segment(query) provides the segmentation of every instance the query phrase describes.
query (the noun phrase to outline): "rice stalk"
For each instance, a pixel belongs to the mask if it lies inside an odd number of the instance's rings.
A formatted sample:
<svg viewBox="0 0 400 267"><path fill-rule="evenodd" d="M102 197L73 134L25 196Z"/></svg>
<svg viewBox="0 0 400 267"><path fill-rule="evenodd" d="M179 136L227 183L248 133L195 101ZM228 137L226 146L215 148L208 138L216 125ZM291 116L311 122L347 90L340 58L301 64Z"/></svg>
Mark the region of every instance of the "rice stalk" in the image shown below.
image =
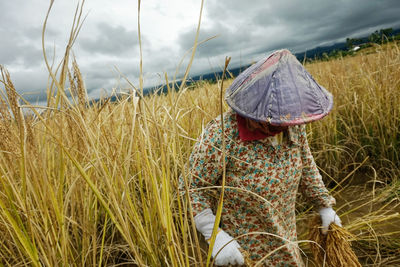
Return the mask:
<svg viewBox="0 0 400 267"><path fill-rule="evenodd" d="M314 242L310 242L311 249L315 260L319 266L330 266L362 267L351 247L350 240L355 240L355 236L343 228L333 223L329 227L327 235L323 235L320 229L321 221L319 216L316 216L312 221L310 225L310 230L309 239Z"/></svg>

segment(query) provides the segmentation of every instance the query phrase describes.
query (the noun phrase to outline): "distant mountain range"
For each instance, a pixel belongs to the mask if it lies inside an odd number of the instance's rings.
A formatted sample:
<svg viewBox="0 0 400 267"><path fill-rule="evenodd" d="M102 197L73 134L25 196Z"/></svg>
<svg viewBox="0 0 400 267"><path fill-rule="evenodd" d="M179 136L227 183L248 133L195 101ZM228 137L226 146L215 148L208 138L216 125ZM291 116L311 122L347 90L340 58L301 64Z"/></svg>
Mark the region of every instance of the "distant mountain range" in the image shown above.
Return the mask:
<svg viewBox="0 0 400 267"><path fill-rule="evenodd" d="M317 47L310 50L298 53L295 54L295 55L300 62L303 62L305 57L311 59L319 58L322 57L323 53L327 53L328 54L333 51L336 50L345 50L347 49L347 45L346 42L339 42L341 43L336 43L332 45L328 46Z"/></svg>
<svg viewBox="0 0 400 267"><path fill-rule="evenodd" d="M336 50L347 50L349 45L345 42L339 42L341 43L336 43L332 45L328 46L316 47L310 50L304 51L305 52L296 53L295 55L300 62L304 62L304 57L311 59L320 58L322 57L323 53L327 53L328 54L333 51ZM361 44L370 42L369 38L371 35L370 36L366 36L358 38L352 39L353 41L354 39L353 45L359 45ZM390 36L394 36L400 34L400 29L395 29L397 30L392 30Z"/></svg>

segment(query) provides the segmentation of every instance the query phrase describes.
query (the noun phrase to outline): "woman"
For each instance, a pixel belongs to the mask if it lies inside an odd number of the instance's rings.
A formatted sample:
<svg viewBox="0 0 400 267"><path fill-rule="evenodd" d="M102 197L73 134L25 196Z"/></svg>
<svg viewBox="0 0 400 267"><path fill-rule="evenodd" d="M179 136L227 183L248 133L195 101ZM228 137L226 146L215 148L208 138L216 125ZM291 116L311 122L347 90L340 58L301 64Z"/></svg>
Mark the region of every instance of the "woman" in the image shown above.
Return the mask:
<svg viewBox="0 0 400 267"><path fill-rule="evenodd" d="M319 209L325 233L330 223L340 224L340 219L332 208L336 200L330 195L324 185L309 148L304 124L320 119L329 113L333 103L331 94L316 83L311 76L288 50L279 50L255 64L238 76L226 92L226 100L232 110L224 114L224 133L222 133L222 122L219 117L209 123L194 148L190 158L191 190L191 202L194 214L196 228L202 233L206 240L210 239L215 219L218 195L209 190L200 188L219 185L221 181L223 170L222 156L225 152L226 185L220 226L213 249L212 255L217 265L244 264L244 259L239 249L246 251L252 261L256 262L267 256L262 263L266 266L304 266L297 243L295 205L298 189ZM223 135L225 139L225 149L221 148ZM234 238L238 239L229 243Z"/></svg>

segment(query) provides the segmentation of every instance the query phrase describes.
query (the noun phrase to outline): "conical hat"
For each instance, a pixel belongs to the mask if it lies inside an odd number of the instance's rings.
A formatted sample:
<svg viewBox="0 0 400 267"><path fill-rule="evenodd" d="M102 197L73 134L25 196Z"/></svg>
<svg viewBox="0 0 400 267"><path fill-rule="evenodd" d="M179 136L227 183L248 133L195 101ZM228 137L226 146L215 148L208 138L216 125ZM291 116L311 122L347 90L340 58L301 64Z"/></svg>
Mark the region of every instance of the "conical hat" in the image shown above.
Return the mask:
<svg viewBox="0 0 400 267"><path fill-rule="evenodd" d="M333 99L331 94L324 88L317 83L296 58L287 50L279 50L249 67L238 76L227 90L225 95L225 99L230 107L240 115L258 121L266 121L274 125L281 125L281 126L302 124L320 119L325 116L331 111L333 104Z"/></svg>

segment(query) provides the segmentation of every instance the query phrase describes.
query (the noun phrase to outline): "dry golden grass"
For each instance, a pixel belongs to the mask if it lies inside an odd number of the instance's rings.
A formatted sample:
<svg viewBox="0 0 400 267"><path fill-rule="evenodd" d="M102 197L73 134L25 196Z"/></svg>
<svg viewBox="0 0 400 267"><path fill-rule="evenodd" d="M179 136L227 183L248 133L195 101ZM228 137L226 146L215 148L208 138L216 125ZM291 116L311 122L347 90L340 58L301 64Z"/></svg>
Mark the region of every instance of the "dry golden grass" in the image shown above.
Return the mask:
<svg viewBox="0 0 400 267"><path fill-rule="evenodd" d="M330 224L328 233L325 237L320 230L322 221L318 215L311 221L309 228L309 240L314 241L310 244L315 262L319 264L319 266L348 267L362 267L351 247L351 240L356 237L343 228L335 224Z"/></svg>
<svg viewBox="0 0 400 267"><path fill-rule="evenodd" d="M323 151L325 160L320 160L321 166L330 174L344 170L346 174L350 170L348 165L357 162L362 162L368 157L362 169L370 175L375 171L383 171L387 177L386 182L391 182L392 170L397 168L392 164L399 161L399 149L400 136L399 132L400 120L400 108L398 104L400 100L399 79L400 75L399 60L399 46L395 44L375 48L375 51L353 57L333 60L326 64L322 62L307 66L314 78L334 94L336 104L330 117L310 126L318 129L313 137L313 145L318 151ZM324 152L328 150L328 156Z"/></svg>
<svg viewBox="0 0 400 267"><path fill-rule="evenodd" d="M105 100L88 107L84 85L78 66L74 60L70 71L68 52L58 75L49 67L53 81L48 87L48 104L42 114L19 98L8 74L3 68L1 82L3 89L0 99L0 248L0 266L63 266L110 266L119 264L145 266L206 266L207 252L200 247L201 240L193 227L190 209L185 194L179 193L178 178L188 178L186 163L193 144L206 123L220 114L220 93L218 84L201 82L167 94L138 98L130 94L113 103ZM338 201L337 209L346 229L354 235L353 249L364 266L395 266L400 264L399 194L400 190L399 172L400 54L397 44L377 48L370 54L311 64L306 66L318 81L335 95L335 108L329 116L318 122L309 125L309 136L314 155L327 184ZM306 240L306 219L311 213L311 207L299 197L298 208L299 240ZM22 116L21 108L30 108L37 113L32 116ZM63 81L69 77L70 87L65 89ZM66 98L65 90L70 90L73 100ZM301 246L309 256L308 246Z"/></svg>

